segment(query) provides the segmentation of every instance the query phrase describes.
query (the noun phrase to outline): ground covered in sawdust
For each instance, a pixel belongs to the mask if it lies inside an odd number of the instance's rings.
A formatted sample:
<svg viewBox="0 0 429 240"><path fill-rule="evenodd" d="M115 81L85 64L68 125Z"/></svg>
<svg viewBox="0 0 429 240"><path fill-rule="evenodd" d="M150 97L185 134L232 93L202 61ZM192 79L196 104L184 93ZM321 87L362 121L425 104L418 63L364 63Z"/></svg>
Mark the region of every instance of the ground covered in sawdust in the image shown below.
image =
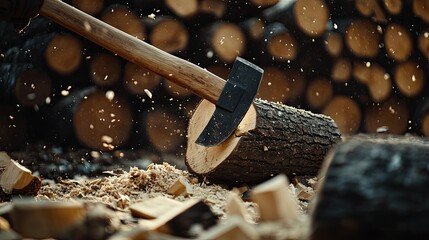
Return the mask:
<svg viewBox="0 0 429 240"><path fill-rule="evenodd" d="M51 180L44 180L44 184L36 197L39 200L54 200L58 201L67 200L81 200L87 202L103 203L107 205L118 212L122 213L122 218L127 218L128 208L133 203L158 196L164 196L182 201L192 198L197 198L202 199L221 220L227 219L227 214L225 210L226 199L231 189L199 180L184 170L180 170L167 163L151 164L145 169L140 169L136 167L130 167L130 169L119 169L105 172L106 176L95 178L76 177L73 179L59 180L55 182ZM283 223L258 223L259 216L258 211L258 206L254 203L250 201L243 201L250 218L250 222L254 223L260 234L265 239L300 239L305 236L308 222L306 215L308 202L299 200L297 190L291 183L290 190L296 198L299 204L302 217L300 221L293 226L288 226ZM180 177L186 178L192 187L192 193L186 197L182 196L175 197L167 193L168 188ZM120 219L124 222L133 222L125 219Z"/></svg>

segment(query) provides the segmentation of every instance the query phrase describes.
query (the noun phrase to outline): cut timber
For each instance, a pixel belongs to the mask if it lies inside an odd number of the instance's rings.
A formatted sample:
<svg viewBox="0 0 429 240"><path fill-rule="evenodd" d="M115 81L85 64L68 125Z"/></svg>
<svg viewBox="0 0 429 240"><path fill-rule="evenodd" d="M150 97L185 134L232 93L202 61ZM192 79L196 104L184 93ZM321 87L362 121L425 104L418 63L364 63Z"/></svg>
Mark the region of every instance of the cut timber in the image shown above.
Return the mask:
<svg viewBox="0 0 429 240"><path fill-rule="evenodd" d="M109 53L105 52L101 52L91 59L90 66L90 76L93 83L99 86L112 86L116 84L120 80L122 72L121 60L117 57Z"/></svg>
<svg viewBox="0 0 429 240"><path fill-rule="evenodd" d="M368 87L370 93L371 99L375 102L381 102L387 99L390 95L392 91L392 81L390 75L386 71L386 70L376 63L366 62L355 62L353 68L353 75L355 79L364 84Z"/></svg>
<svg viewBox="0 0 429 240"><path fill-rule="evenodd" d="M402 0L382 0L384 7L389 14L393 15L397 15L401 13L402 9Z"/></svg>
<svg viewBox="0 0 429 240"><path fill-rule="evenodd" d="M332 66L331 73L331 78L336 82L346 82L348 81L350 77L352 72L352 68L351 63L349 59L344 57L336 58Z"/></svg>
<svg viewBox="0 0 429 240"><path fill-rule="evenodd" d="M167 213L172 209L181 205L182 203L176 200L161 196L156 197L132 204L129 208L131 213L134 217L138 217L148 219L154 219L158 218Z"/></svg>
<svg viewBox="0 0 429 240"><path fill-rule="evenodd" d="M298 44L294 36L282 23L276 22L277 23L272 23L266 26L264 35L262 43L264 44L264 47L271 58L281 61L293 60L297 57L298 53Z"/></svg>
<svg viewBox="0 0 429 240"><path fill-rule="evenodd" d="M408 97L414 97L421 93L424 87L426 81L425 77L426 77L421 65L416 62L410 59L409 61L396 65L394 72L394 80L396 85L402 94Z"/></svg>
<svg viewBox="0 0 429 240"><path fill-rule="evenodd" d="M193 194L193 190L192 186L187 179L182 176L180 176L167 191L167 193L177 197L178 196L182 196L186 197Z"/></svg>
<svg viewBox="0 0 429 240"><path fill-rule="evenodd" d="M147 21L148 28L150 28L150 33L148 39L151 44L156 47L169 53L177 53L185 49L188 43L189 38L187 29L183 23L178 20L172 18L164 17L157 17L156 19Z"/></svg>
<svg viewBox="0 0 429 240"><path fill-rule="evenodd" d="M226 11L226 2L223 0L201 0L199 4L199 11L202 13L211 14L217 18L221 18L225 15Z"/></svg>
<svg viewBox="0 0 429 240"><path fill-rule="evenodd" d="M155 73L140 66L130 62L125 63L123 81L127 91L133 94L142 95L146 95L148 90L150 91L155 89L161 81L162 77Z"/></svg>
<svg viewBox="0 0 429 240"><path fill-rule="evenodd" d="M332 85L330 81L324 78L320 78L314 80L310 82L306 90L306 97L307 103L311 109L320 109L322 108L332 99L333 95L333 89Z"/></svg>
<svg viewBox="0 0 429 240"><path fill-rule="evenodd" d="M406 131L408 126L409 112L408 107L404 101L392 97L389 99L381 103L367 108L365 114L364 124L366 132L370 133L385 132L393 134L402 134Z"/></svg>
<svg viewBox="0 0 429 240"><path fill-rule="evenodd" d="M376 25L370 21L365 19L358 19L360 20L355 20L350 23L347 28L344 36L346 44L349 49L355 56L365 58L372 58L376 56L379 52L379 46L381 39L381 34L379 33Z"/></svg>
<svg viewBox="0 0 429 240"><path fill-rule="evenodd" d="M413 3L413 10L414 14L422 19L425 23L429 23L429 1L427 0L414 0Z"/></svg>
<svg viewBox="0 0 429 240"><path fill-rule="evenodd" d="M299 207L296 198L292 194L289 189L289 182L287 178L284 174L280 174L270 179L265 182L258 185L252 189L251 194L251 200L258 204L260 216L260 221L282 221L288 224L294 223L298 219L299 215Z"/></svg>
<svg viewBox="0 0 429 240"><path fill-rule="evenodd" d="M340 138L339 132L333 120L328 117L283 105L265 101L256 98L253 105L249 110L234 134L222 144L214 147L206 147L196 144L195 141L206 125L215 110L215 106L206 100L201 102L194 113L189 124L187 149L185 162L190 172L206 177L214 182L222 182L233 185L240 183L258 183L280 173L286 173L290 178L294 175L314 175L318 172L320 164L326 153Z"/></svg>
<svg viewBox="0 0 429 240"><path fill-rule="evenodd" d="M411 54L413 47L413 40L408 29L401 25L395 23L391 23L385 28L384 39L384 44L387 54L393 59L399 61L404 61L408 59Z"/></svg>
<svg viewBox="0 0 429 240"><path fill-rule="evenodd" d="M240 217L235 216L230 218L223 222L211 228L207 231L202 233L198 236L198 239L223 240L232 239L254 240L261 239L256 229L250 223L246 222Z"/></svg>
<svg viewBox="0 0 429 240"><path fill-rule="evenodd" d="M332 32L327 32L325 36L324 37L325 48L329 55L333 57L339 57L343 50L344 41L343 43L343 37L340 33L331 31Z"/></svg>
<svg viewBox="0 0 429 240"><path fill-rule="evenodd" d="M229 22L216 22L206 30L205 36L208 38L207 42L211 50L218 59L226 63L231 63L235 60L237 56L241 56L245 53L246 45L246 38L243 30L236 24Z"/></svg>
<svg viewBox="0 0 429 240"><path fill-rule="evenodd" d="M0 187L1 185L0 194L0 202L8 201L14 195L31 196L35 196L38 192L41 187L42 183L40 178L32 175L31 171L10 158L6 152L0 152Z"/></svg>
<svg viewBox="0 0 429 240"><path fill-rule="evenodd" d="M429 29L428 29L424 31L423 31L419 34L418 41L418 47L420 51L426 58L429 62Z"/></svg>
<svg viewBox="0 0 429 240"><path fill-rule="evenodd" d="M84 0L72 0L72 5L86 13L90 14L91 15L95 15L99 13L103 8L104 4L104 0L90 0L92 1Z"/></svg>
<svg viewBox="0 0 429 240"><path fill-rule="evenodd" d="M24 114L19 108L15 106L5 105L0 105L0 150L16 150L24 147L27 140L27 136L28 124L27 119Z"/></svg>
<svg viewBox="0 0 429 240"><path fill-rule="evenodd" d="M69 34L56 34L48 44L45 50L45 55L46 61L49 67L53 70L61 74L65 75L70 74L77 70L81 64L82 60L82 52L83 48L82 44L78 38L73 35Z"/></svg>
<svg viewBox="0 0 429 240"><path fill-rule="evenodd" d="M387 23L387 18L385 13L380 3L382 1L364 0L355 0L355 8L364 16L369 17L374 21L378 23Z"/></svg>
<svg viewBox="0 0 429 240"><path fill-rule="evenodd" d="M339 95L333 98L325 107L323 110L323 114L331 117L335 121L339 128L342 135L351 135L355 133L359 129L361 122L361 116L362 118L361 110L358 104L352 99L348 97Z"/></svg>
<svg viewBox="0 0 429 240"><path fill-rule="evenodd" d="M177 151L182 148L185 143L186 133L186 123L185 119L180 117L177 113L177 111L173 112L163 107L159 107L147 113L145 124L147 136L152 145L157 151L162 152L167 152L169 153Z"/></svg>
<svg viewBox="0 0 429 240"><path fill-rule="evenodd" d="M428 141L422 138L387 135L376 135L362 136L358 136L336 146L332 154L327 157L326 163L320 175L323 180L320 184L314 205L312 217L312 240L332 239L426 239L429 235L428 223L429 203L421 199L428 199L429 170L427 166L427 157L429 153Z"/></svg>
<svg viewBox="0 0 429 240"><path fill-rule="evenodd" d="M80 143L94 150L112 150L125 145L130 137L130 133L132 122L132 118L131 107L124 97L112 91L107 91L97 90L85 96L84 97L75 108L72 121L73 123L75 134Z"/></svg>
<svg viewBox="0 0 429 240"><path fill-rule="evenodd" d="M316 37L321 36L325 32L328 25L329 15L330 15L329 10L324 0L297 0L294 9L294 14L298 27L306 34L311 37Z"/></svg>
<svg viewBox="0 0 429 240"><path fill-rule="evenodd" d="M288 77L285 71L279 68L275 67L266 67L264 70L264 75L257 93L257 97L265 100L277 102L285 103L288 97L290 90L290 86L288 86L292 83L288 81Z"/></svg>
<svg viewBox="0 0 429 240"><path fill-rule="evenodd" d="M164 0L164 1L166 5L172 12L178 16L183 18L187 18L196 15L198 12L198 0Z"/></svg>
<svg viewBox="0 0 429 240"><path fill-rule="evenodd" d="M65 202L37 201L27 199L29 200L19 200L14 203L13 211L11 213L12 225L14 226L14 230L25 238L30 238L41 239L58 237L74 225L83 220L85 216L85 209L83 203L69 201Z"/></svg>
<svg viewBox="0 0 429 240"><path fill-rule="evenodd" d="M101 16L101 20L108 24L125 32L139 39L144 40L146 36L145 27L142 21L137 13L123 5L113 5L105 9L105 13Z"/></svg>

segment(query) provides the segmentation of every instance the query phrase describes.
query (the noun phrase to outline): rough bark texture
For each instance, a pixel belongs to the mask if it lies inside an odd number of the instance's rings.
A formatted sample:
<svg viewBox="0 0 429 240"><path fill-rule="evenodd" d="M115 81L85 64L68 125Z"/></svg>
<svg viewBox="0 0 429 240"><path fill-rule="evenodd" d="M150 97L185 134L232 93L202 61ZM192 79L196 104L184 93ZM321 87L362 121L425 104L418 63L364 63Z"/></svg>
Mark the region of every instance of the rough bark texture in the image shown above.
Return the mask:
<svg viewBox="0 0 429 240"><path fill-rule="evenodd" d="M340 132L332 119L323 115L317 114L276 103L255 99L254 104L257 111L257 123L255 129L242 136L237 146L229 156L206 176L208 178L216 182L225 182L230 184L243 183L257 183L265 180L280 173L284 173L290 177L297 175L316 175L326 153L334 144L340 140Z"/></svg>
<svg viewBox="0 0 429 240"><path fill-rule="evenodd" d="M327 159L327 170L316 201L315 206L312 225L313 229L313 239L426 239L429 235L428 222L429 204L426 200L429 196L429 190L427 186L429 182L429 169L427 163L429 152L429 141L420 138L386 135L379 137L371 135L366 137L355 137L337 146L330 159Z"/></svg>

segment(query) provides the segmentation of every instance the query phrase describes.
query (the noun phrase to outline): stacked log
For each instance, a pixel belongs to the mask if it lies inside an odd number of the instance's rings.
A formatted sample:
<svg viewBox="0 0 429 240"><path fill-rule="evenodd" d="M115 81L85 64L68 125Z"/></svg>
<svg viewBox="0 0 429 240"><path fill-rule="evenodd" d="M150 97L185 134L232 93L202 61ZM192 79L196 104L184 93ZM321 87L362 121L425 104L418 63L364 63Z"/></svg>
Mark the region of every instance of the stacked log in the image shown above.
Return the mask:
<svg viewBox="0 0 429 240"><path fill-rule="evenodd" d="M429 26L427 1L372 1L350 0L345 1L323 0L312 1L304 0L256 1L243 2L214 0L186 1L150 1L130 0L125 2L109 1L69 0L70 4L120 29L161 49L193 62L226 79L234 59L241 56L263 67L266 73L258 94L261 99L280 102L331 116L337 123L343 135L349 135L360 132L388 131L394 133L413 133L429 136L428 111L424 103L427 99L427 80L429 55ZM37 17L21 34L16 33L12 24L0 22L0 30L5 41L0 44L1 69L16 69L8 71L0 70L2 104L30 114L40 122L59 114L58 106L62 99L93 86L99 91L121 93L123 100L131 109L131 125L146 123L143 116L162 107L169 107L164 103L174 101L173 108L162 110L183 118L196 104L196 98L192 93L147 70L128 62L84 39L41 17ZM81 144L86 147L95 148L76 138L77 133L63 135L70 139L66 142ZM130 146L124 143L137 137L132 130L128 137L114 148ZM166 147L154 147L146 138L142 147L168 151ZM145 126L131 126L132 129L151 129ZM67 129L74 129L70 121ZM185 129L181 129L180 133L186 136ZM175 136L174 131L165 136ZM179 127L167 127L176 131ZM164 115L158 122L164 121Z"/></svg>

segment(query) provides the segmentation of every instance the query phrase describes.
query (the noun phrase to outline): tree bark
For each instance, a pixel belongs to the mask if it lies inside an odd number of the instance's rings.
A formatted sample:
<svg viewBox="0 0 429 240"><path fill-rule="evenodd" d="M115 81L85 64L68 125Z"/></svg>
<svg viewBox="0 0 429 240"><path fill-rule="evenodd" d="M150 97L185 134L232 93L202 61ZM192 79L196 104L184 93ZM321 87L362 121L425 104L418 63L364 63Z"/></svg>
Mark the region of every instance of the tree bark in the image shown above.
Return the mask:
<svg viewBox="0 0 429 240"><path fill-rule="evenodd" d="M427 186L429 182L429 171L427 167L427 157L429 153L429 142L423 138L386 135L370 135L353 138L336 146L334 150L327 158L320 175L323 182L319 183L318 195L313 203L314 207L312 217L312 240L334 239L426 239L429 235L428 222L429 205L427 201L421 201L429 197L429 192Z"/></svg>
<svg viewBox="0 0 429 240"><path fill-rule="evenodd" d="M214 182L222 182L233 185L241 183L247 183L252 184L261 182L280 173L284 173L291 177L298 175L316 175L325 154L340 138L339 130L331 118L271 102L255 99L254 104L249 110L234 134L227 140L218 146L206 148L195 143L196 139L207 123L214 110L214 105L205 100L199 105L189 123L187 149L185 162L190 172L205 177Z"/></svg>

